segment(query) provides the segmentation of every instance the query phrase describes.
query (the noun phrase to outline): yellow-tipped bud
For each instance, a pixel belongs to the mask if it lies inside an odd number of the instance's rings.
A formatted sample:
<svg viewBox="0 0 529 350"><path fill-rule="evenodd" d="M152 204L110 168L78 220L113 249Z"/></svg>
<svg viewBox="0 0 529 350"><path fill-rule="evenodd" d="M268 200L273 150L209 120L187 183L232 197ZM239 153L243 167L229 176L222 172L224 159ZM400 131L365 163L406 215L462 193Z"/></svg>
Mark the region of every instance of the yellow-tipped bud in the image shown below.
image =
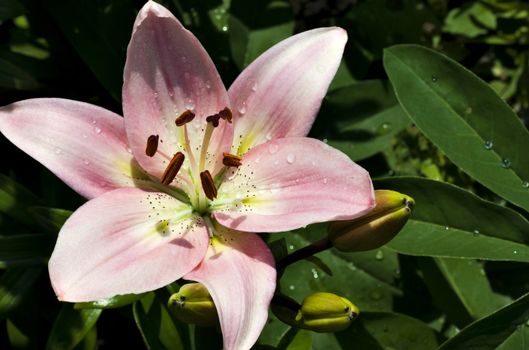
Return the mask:
<svg viewBox="0 0 529 350"><path fill-rule="evenodd" d="M304 299L296 317L296 321L300 324L300 327L318 332L335 332L343 330L349 326L353 320L357 318L359 314L359 309L351 302L347 299L331 293L319 292L309 296Z"/></svg>
<svg viewBox="0 0 529 350"><path fill-rule="evenodd" d="M179 291L171 296L168 302L168 306L174 316L178 319L186 323L195 324L201 326L213 326L218 324L218 315L212 299L208 291L205 286L199 283L190 283L181 287Z"/></svg>
<svg viewBox="0 0 529 350"><path fill-rule="evenodd" d="M410 216L415 203L413 198L395 191L387 190L375 190L376 207L364 216L353 220L334 222L330 223L328 227L328 238L336 249L347 252L362 251L375 249L385 244L395 237L405 224Z"/></svg>

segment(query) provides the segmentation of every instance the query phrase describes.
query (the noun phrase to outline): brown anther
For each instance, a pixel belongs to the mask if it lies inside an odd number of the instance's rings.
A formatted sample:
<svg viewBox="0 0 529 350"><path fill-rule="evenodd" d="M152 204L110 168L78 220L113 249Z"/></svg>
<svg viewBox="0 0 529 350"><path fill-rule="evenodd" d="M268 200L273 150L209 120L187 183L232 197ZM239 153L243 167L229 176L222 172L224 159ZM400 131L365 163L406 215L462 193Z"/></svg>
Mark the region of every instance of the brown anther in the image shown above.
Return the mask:
<svg viewBox="0 0 529 350"><path fill-rule="evenodd" d="M225 166L232 167L238 167L242 164L241 161L241 157L228 153L223 152L223 163Z"/></svg>
<svg viewBox="0 0 529 350"><path fill-rule="evenodd" d="M178 127L185 125L185 124L190 122L194 119L195 115L192 111L188 110L185 110L181 115L176 118L175 123Z"/></svg>
<svg viewBox="0 0 529 350"><path fill-rule="evenodd" d="M231 110L227 107L226 106L223 110L218 113L220 117L221 118L225 120L230 123L232 122L232 114Z"/></svg>
<svg viewBox="0 0 529 350"><path fill-rule="evenodd" d="M213 114L215 115L208 116L206 119L207 122L212 124L214 128L215 127L218 127L219 123L219 119L221 118L220 114Z"/></svg>
<svg viewBox="0 0 529 350"><path fill-rule="evenodd" d="M145 152L147 156L152 157L154 156L156 152L158 147L159 135L150 135L147 140L146 148Z"/></svg>
<svg viewBox="0 0 529 350"><path fill-rule="evenodd" d="M185 157L183 153L179 152L177 152L173 157L164 172L161 179L161 183L165 185L168 185L173 181L181 167L184 161Z"/></svg>
<svg viewBox="0 0 529 350"><path fill-rule="evenodd" d="M212 200L217 197L217 190L214 183L213 179L209 171L207 170L206 170L202 172L201 171L200 176L202 187L207 198L211 200Z"/></svg>

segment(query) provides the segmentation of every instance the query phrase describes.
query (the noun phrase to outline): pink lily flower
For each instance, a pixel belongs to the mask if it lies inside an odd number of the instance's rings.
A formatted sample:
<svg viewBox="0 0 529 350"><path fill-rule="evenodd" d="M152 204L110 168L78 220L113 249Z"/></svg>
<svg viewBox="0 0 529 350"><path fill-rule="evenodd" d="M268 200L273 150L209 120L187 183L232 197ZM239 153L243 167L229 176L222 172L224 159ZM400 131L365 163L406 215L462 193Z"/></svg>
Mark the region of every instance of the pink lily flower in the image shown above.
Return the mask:
<svg viewBox="0 0 529 350"><path fill-rule="evenodd" d="M138 14L128 49L123 88L123 118L105 109L85 103L61 99L34 99L17 102L0 109L0 131L13 143L40 162L89 201L72 214L61 230L49 264L49 274L54 291L60 300L72 302L90 301L125 294L152 291L181 278L203 283L209 290L218 310L225 349L248 349L255 343L267 319L267 310L276 287L276 272L272 254L256 232L286 231L317 222L352 219L364 214L374 206L374 194L369 174L342 153L317 140L306 137L340 61L347 38L346 32L339 28L321 28L295 35L271 48L246 68L227 92L212 61L197 39L164 7L150 0Z"/></svg>

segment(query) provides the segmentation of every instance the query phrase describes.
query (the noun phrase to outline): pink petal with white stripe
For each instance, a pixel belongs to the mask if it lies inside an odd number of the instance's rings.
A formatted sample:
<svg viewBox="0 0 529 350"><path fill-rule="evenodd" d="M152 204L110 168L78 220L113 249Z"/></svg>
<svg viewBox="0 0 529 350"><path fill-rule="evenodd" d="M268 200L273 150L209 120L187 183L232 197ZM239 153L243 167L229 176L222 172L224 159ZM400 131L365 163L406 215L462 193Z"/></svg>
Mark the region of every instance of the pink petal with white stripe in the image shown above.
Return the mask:
<svg viewBox="0 0 529 350"><path fill-rule="evenodd" d="M219 226L216 230L216 236L213 237L205 259L197 268L183 278L203 283L206 287L214 300L219 316L224 342L224 349L229 350L249 349L256 341L267 320L269 305L274 293L276 284L276 273L274 261L271 253L267 246L257 234L238 232Z"/></svg>
<svg viewBox="0 0 529 350"><path fill-rule="evenodd" d="M52 285L56 294L60 300L74 302L97 300L121 294L140 293L160 288L178 279L198 265L206 253L208 238L207 231L201 219L194 216L191 207L164 193L148 192L137 189L117 189L88 202L77 210L66 222L61 230L53 253L49 262L49 272Z"/></svg>
<svg viewBox="0 0 529 350"><path fill-rule="evenodd" d="M192 150L196 159L201 145L206 124L206 117L217 113L229 105L227 92L212 61L195 36L187 30L182 25L168 10L150 0L141 10L137 18L134 31L128 47L127 59L124 73L123 106L129 143L137 160L148 173L160 177L172 156L178 151L185 152L184 127L175 126L175 119L186 110L190 110L196 114L195 119L186 125ZM233 130L231 125L222 120L220 126L215 130L211 145L212 155L218 155L215 151L219 148L220 154L229 149ZM157 153L151 158L145 154L146 141L150 135L159 135L160 140ZM220 159L210 156L210 170ZM187 171L181 171L178 176L186 176ZM187 157L184 168L191 165Z"/></svg>
<svg viewBox="0 0 529 350"><path fill-rule="evenodd" d="M0 109L0 132L18 147L44 165L76 191L87 198L92 198L117 188L136 186L134 177L145 177L142 171L128 151L123 118L107 110L87 103L55 98L42 98L17 102Z"/></svg>
<svg viewBox="0 0 529 350"><path fill-rule="evenodd" d="M272 139L290 136L303 136L307 135L319 110L321 102L338 68L347 38L347 33L341 28L332 27L310 30L291 37L278 43L255 60L242 72L229 89L229 94L235 114L235 137L232 150L242 154L252 147Z"/></svg>
<svg viewBox="0 0 529 350"><path fill-rule="evenodd" d="M242 165L233 173L229 174L219 190L218 199L212 203L216 210L214 216L223 225L237 230L255 232L274 232L290 230L318 222L352 219L368 212L375 205L373 188L368 172L350 160L346 155L322 142L314 139L298 137L273 140L253 148L242 157Z"/></svg>

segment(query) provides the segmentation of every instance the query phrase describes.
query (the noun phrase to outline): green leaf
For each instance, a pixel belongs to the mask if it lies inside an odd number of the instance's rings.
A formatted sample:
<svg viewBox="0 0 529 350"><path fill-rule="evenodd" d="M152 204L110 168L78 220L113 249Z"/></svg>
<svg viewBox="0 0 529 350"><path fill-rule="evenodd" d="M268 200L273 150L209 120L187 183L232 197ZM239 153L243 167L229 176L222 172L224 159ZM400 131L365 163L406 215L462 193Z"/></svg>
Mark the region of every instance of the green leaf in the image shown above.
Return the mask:
<svg viewBox="0 0 529 350"><path fill-rule="evenodd" d="M521 327L526 327L524 326L529 318L529 294L526 294L512 303L492 314L473 323L441 345L440 350L466 350L470 349L489 350L495 349Z"/></svg>
<svg viewBox="0 0 529 350"><path fill-rule="evenodd" d="M488 85L462 66L441 54L423 47L412 45L400 45L386 49L384 57L384 65L394 87L399 102L419 129L459 167L475 179L502 197L529 211L529 151L529 133L512 110Z"/></svg>
<svg viewBox="0 0 529 350"><path fill-rule="evenodd" d="M375 181L375 187L395 190L407 194L415 199L416 205L409 221L402 230L387 246L401 253L411 255L499 260L529 262L529 222L522 216L513 210L485 201L474 195L453 185L421 178L403 177L401 178L388 178Z"/></svg>
<svg viewBox="0 0 529 350"><path fill-rule="evenodd" d="M469 38L473 38L487 33L489 29L495 29L497 24L495 15L488 7L479 2L470 2L451 10L446 17L443 30L446 32L459 35L462 35Z"/></svg>
<svg viewBox="0 0 529 350"><path fill-rule="evenodd" d="M51 332L46 345L46 350L53 350L72 349L83 340L83 339L95 325L102 311L101 309L91 309L75 310L72 304L63 304L61 310L56 318Z"/></svg>
<svg viewBox="0 0 529 350"><path fill-rule="evenodd" d="M351 327L341 332L336 333L336 338L344 349L351 349L354 343L354 348L361 349L379 350L386 349L413 350L422 350L437 349L439 342L439 336L434 330L424 323L418 320L408 316L395 313L377 312L361 313L359 319L353 323Z"/></svg>
<svg viewBox="0 0 529 350"><path fill-rule="evenodd" d="M37 267L32 268L13 268L5 271L0 278L0 320L3 320L8 317L11 312L18 307L29 292L38 278L42 269Z"/></svg>
<svg viewBox="0 0 529 350"><path fill-rule="evenodd" d="M127 305L131 304L142 298L145 294L128 294L124 295L118 295L110 298L89 302L83 302L74 304L74 309L84 309L88 308L93 309L105 309L118 308Z"/></svg>
<svg viewBox="0 0 529 350"><path fill-rule="evenodd" d="M145 343L148 349L166 349L171 348L180 349L184 348L178 328L168 311L165 302L161 301L155 293L152 292L147 294L133 304L133 313L136 324L141 333Z"/></svg>
<svg viewBox="0 0 529 350"><path fill-rule="evenodd" d="M293 34L294 26L293 15L290 3L284 0L270 1L259 0L250 2L241 0L232 0L230 10L230 18L229 22L230 32L230 46L233 59L239 68L241 70L249 64L262 53L275 44ZM266 17L261 15L265 12L269 14Z"/></svg>
<svg viewBox="0 0 529 350"><path fill-rule="evenodd" d="M41 227L52 233L57 233L62 227L65 222L71 215L72 211L61 209L54 208L40 207L33 206L28 208L28 210L32 215Z"/></svg>
<svg viewBox="0 0 529 350"><path fill-rule="evenodd" d="M394 136L412 122L398 105L391 88L387 82L378 80L373 80L356 83L330 91L324 100L320 114L311 132L311 136L322 139L327 139L329 145L341 150L354 160L360 160L371 156L389 147Z"/></svg>
<svg viewBox="0 0 529 350"><path fill-rule="evenodd" d="M0 268L17 267L23 266L42 265L46 264L54 246L56 237L44 234L20 234L22 235L4 236L0 236Z"/></svg>
<svg viewBox="0 0 529 350"><path fill-rule="evenodd" d="M40 85L29 72L26 71L21 67L7 60L0 58L0 89L15 90L34 90L40 87Z"/></svg>
<svg viewBox="0 0 529 350"><path fill-rule="evenodd" d="M127 43L129 41L135 16L134 7L128 0L114 0L101 3L88 0L46 0L47 9L66 37L100 82L117 101L121 100L122 77Z"/></svg>
<svg viewBox="0 0 529 350"><path fill-rule="evenodd" d="M14 180L0 173L0 213L4 214L14 219L25 226L34 227L34 223L27 208L32 205L41 203L41 201L32 193Z"/></svg>
<svg viewBox="0 0 529 350"><path fill-rule="evenodd" d="M26 11L20 2L21 1L15 0L3 0L0 4L0 21L4 21L18 16L24 13Z"/></svg>
<svg viewBox="0 0 529 350"><path fill-rule="evenodd" d="M292 327L283 335L276 349L279 350L312 350L312 332Z"/></svg>

